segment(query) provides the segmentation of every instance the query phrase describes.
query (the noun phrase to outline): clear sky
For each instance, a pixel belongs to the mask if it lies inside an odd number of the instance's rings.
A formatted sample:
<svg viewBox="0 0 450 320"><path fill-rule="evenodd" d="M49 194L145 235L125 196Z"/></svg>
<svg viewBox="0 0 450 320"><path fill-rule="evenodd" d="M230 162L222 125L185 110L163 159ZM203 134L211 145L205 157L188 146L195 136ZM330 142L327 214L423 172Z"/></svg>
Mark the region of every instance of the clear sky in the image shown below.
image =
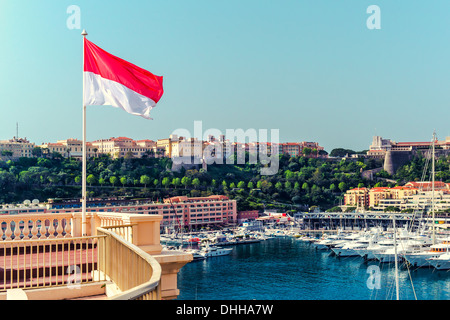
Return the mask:
<svg viewBox="0 0 450 320"><path fill-rule="evenodd" d="M148 120L109 106L87 106L87 140L123 136L135 139L161 139L180 128L193 132L194 121L203 120L203 129L216 128L224 132L228 129L279 129L281 142L318 141L328 152L338 147L360 150L368 148L375 134L397 141L430 141L434 129L441 140L450 135L450 1L318 0L157 0L100 1L62 0L0 0L0 26L2 43L0 53L0 141L16 135L16 122L19 122L19 135L37 144L82 136L82 28L88 30L88 39L109 52L163 77L165 93L152 113L153 120ZM370 5L378 5L381 10L381 29L369 30L365 24L370 15L366 11ZM69 29L67 7L77 5L81 11L81 29Z"/></svg>

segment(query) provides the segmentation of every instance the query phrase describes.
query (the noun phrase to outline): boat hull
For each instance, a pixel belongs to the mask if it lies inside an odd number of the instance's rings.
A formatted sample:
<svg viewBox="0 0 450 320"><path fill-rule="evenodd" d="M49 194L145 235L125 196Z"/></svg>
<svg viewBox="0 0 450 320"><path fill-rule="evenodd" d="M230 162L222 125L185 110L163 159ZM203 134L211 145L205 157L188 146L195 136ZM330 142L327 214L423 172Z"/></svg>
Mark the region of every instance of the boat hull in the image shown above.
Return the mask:
<svg viewBox="0 0 450 320"><path fill-rule="evenodd" d="M355 250L351 249L336 248L332 248L332 250L337 256L342 257L348 257L359 256L359 255Z"/></svg>
<svg viewBox="0 0 450 320"><path fill-rule="evenodd" d="M450 261L448 260L433 259L429 259L428 261L432 267L433 267L438 270L449 270L450 268Z"/></svg>
<svg viewBox="0 0 450 320"><path fill-rule="evenodd" d="M415 267L421 268L422 267L431 267L431 265L428 260L428 259L432 258L436 258L440 256L440 254L438 253L424 253L422 254L408 254L404 255L404 259L410 264Z"/></svg>

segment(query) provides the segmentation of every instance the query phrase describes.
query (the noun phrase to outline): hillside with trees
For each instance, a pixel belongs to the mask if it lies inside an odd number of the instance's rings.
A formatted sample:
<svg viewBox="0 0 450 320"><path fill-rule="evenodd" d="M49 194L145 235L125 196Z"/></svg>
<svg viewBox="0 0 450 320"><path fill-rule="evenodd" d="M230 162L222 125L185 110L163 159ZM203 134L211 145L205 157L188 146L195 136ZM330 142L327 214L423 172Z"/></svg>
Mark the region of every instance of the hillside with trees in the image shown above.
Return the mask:
<svg viewBox="0 0 450 320"><path fill-rule="evenodd" d="M280 154L278 174L270 176L260 175L261 164L245 164L239 165L215 164L208 166L207 170L187 170L183 169L179 172L171 172L172 162L169 158L150 158L136 159L129 156L113 160L107 155L89 158L87 166L87 188L89 197L125 196L139 198L150 198L156 201L166 197L178 195L197 196L206 196L214 194L223 194L237 200L239 210L245 210L271 208L307 210L310 206L318 206L324 210L338 205L343 202L343 193L349 189L357 187L395 186L389 179L396 179L400 185L408 181L420 181L427 159L420 154L399 169L393 177L384 171L378 172L374 181L364 179L360 176L362 171L376 168L382 165L381 160L367 159L326 159L302 156L292 157ZM73 158L65 158L55 153L35 158L21 158L16 161L0 161L0 203L18 203L28 199L38 199L42 202L50 198L81 198L81 162ZM450 182L450 157L442 157L436 161L436 181Z"/></svg>
<svg viewBox="0 0 450 320"><path fill-rule="evenodd" d="M237 165L215 164L208 166L207 170L182 170L178 172L171 172L172 162L169 158L149 158L137 159L130 157L114 159L104 155L90 158L87 165L87 188L89 197L125 196L160 200L165 197L177 195L206 196L213 194L224 194L237 201L239 210L249 209L278 208L287 209L297 207L306 209L310 206L318 206L326 208L338 205L343 193L350 188L361 186L368 186L372 183L361 178L360 171L380 166L373 160L331 160L300 156L295 158L280 154L278 174L271 176L260 176L261 164L249 164ZM50 198L81 198L81 162L73 158L66 159L57 153L34 158L21 158L16 161L0 161L0 203L18 203L27 200L38 199L42 202Z"/></svg>

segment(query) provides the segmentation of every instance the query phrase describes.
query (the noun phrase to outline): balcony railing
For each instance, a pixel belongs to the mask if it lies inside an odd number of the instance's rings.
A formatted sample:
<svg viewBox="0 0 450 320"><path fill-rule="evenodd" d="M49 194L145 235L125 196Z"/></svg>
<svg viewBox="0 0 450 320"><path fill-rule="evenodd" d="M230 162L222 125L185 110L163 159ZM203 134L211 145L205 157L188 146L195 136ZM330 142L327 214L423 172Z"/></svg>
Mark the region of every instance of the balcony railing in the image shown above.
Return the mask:
<svg viewBox="0 0 450 320"><path fill-rule="evenodd" d="M99 270L106 274L119 288L123 292L110 299L117 300L161 300L161 293L159 284L161 277L161 268L158 262L151 256L129 242L124 240L118 234L103 228L98 228L98 233L105 236L104 241L105 241L104 250L99 250Z"/></svg>
<svg viewBox="0 0 450 320"><path fill-rule="evenodd" d="M24 289L30 289L43 288L52 286L76 286L87 283L104 280L106 279L94 279L92 275L97 269L97 256L99 240L101 241L104 236L93 236L89 237L63 239L22 240L4 241L0 242L0 291L4 291L15 288Z"/></svg>
<svg viewBox="0 0 450 320"><path fill-rule="evenodd" d="M143 251L138 245L150 252L160 252L159 237L159 220L154 216L111 214L91 214L89 220L91 233L97 234L85 237L72 236L78 234L80 220L76 213L50 215L44 214L0 216L0 292L10 289L39 289L58 286L79 286L83 284L105 281L113 281L121 293L110 299L161 299L161 266L151 255ZM137 222L129 220L134 218ZM148 235L153 235L147 240Z"/></svg>

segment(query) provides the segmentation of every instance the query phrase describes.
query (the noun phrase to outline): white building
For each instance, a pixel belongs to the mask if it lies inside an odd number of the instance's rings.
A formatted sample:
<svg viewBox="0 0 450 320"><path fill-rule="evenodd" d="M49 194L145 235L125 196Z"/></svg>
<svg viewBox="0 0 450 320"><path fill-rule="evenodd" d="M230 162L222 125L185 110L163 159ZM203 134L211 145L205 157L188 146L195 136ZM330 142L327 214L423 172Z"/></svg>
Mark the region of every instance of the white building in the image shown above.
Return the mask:
<svg viewBox="0 0 450 320"><path fill-rule="evenodd" d="M0 141L0 157L3 159L17 159L21 157L33 157L32 150L36 147L34 143L30 143L26 138L19 138L13 137L13 139Z"/></svg>

